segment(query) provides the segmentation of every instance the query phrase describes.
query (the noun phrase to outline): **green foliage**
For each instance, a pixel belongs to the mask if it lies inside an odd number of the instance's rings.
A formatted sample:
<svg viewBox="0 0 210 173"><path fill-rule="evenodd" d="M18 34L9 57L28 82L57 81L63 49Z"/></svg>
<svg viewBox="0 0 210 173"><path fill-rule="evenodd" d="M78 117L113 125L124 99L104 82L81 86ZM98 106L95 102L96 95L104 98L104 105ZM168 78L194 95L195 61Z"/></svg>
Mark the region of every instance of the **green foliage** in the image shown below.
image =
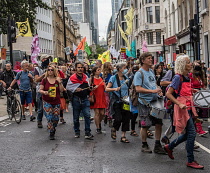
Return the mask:
<svg viewBox="0 0 210 173"><path fill-rule="evenodd" d="M36 12L37 8L38 7L46 9L52 9L45 3L41 1L43 0L0 0L0 34L7 34L7 24L8 26L7 20L9 15L17 22L25 22L28 17L32 33L35 33L36 29L35 27L36 23L35 22L37 11Z"/></svg>
<svg viewBox="0 0 210 173"><path fill-rule="evenodd" d="M101 54L107 50L105 49L99 45L96 45L96 54Z"/></svg>
<svg viewBox="0 0 210 173"><path fill-rule="evenodd" d="M96 50L95 54L92 50L92 47L90 47L92 54L88 56L88 59L98 59L98 55L101 54L107 50L105 49L99 45L96 45Z"/></svg>

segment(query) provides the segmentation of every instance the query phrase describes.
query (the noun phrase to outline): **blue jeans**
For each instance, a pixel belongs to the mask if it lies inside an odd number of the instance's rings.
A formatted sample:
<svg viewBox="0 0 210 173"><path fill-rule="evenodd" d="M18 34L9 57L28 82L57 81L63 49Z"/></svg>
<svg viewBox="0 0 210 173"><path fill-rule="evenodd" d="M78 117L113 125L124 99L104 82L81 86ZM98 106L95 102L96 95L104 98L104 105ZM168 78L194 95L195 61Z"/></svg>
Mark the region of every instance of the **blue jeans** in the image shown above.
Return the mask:
<svg viewBox="0 0 210 173"><path fill-rule="evenodd" d="M169 144L169 149L171 150L181 143L185 141L186 141L186 148L187 152L188 162L190 162L190 163L194 161L194 156L193 152L194 148L194 143L196 135L196 133L194 123L191 116L193 112L189 111L188 112L190 116L190 119L188 120L186 128L185 127L186 133L180 136Z"/></svg>
<svg viewBox="0 0 210 173"><path fill-rule="evenodd" d="M38 106L37 115L37 121L42 121L43 115L43 107L42 94L38 92L36 94L37 108Z"/></svg>
<svg viewBox="0 0 210 173"><path fill-rule="evenodd" d="M89 133L91 131L90 126L90 121L91 123L90 116L90 103L88 99L87 98L85 99L80 99L79 97L73 96L72 103L73 111L73 115L74 129L75 133L80 133L80 126L79 119L81 111L82 111L83 115L84 115L85 123L85 133Z"/></svg>

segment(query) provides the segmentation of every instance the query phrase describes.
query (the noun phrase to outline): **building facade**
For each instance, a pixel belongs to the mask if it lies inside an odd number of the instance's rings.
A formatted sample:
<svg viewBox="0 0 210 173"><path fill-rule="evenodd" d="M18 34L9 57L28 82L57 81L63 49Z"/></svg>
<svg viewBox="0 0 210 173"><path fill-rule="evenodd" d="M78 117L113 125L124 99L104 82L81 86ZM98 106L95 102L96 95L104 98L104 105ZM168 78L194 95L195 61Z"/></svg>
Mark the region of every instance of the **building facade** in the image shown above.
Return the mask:
<svg viewBox="0 0 210 173"><path fill-rule="evenodd" d="M202 26L201 28L200 37L202 41L201 44L201 60L202 60L206 63L209 68L210 65L210 57L209 53L210 47L209 37L210 33L210 19L209 15L210 5L210 1L208 0L203 0L199 2L200 10L200 25Z"/></svg>
<svg viewBox="0 0 210 173"><path fill-rule="evenodd" d="M163 0L163 7L164 23L164 29L165 33L164 38L164 48L163 52L164 56L164 61L168 64L174 61L176 58L177 53L179 53L179 49L176 34L178 33L179 29L179 20L175 20L178 19L178 4L177 0Z"/></svg>
<svg viewBox="0 0 210 173"><path fill-rule="evenodd" d="M58 1L54 1L53 8L53 51L54 57L64 58L65 57L65 53L64 48L65 48L64 39L64 32L63 17L62 0ZM69 14L67 9L65 9L65 18L66 36L66 45L72 49L73 49L73 44L77 45L80 41L79 26L76 22L73 21L70 14Z"/></svg>
<svg viewBox="0 0 210 173"><path fill-rule="evenodd" d="M166 62L170 62L176 60L176 53L184 53L189 55L192 62L193 61L199 59L206 62L209 67L209 37L208 39L209 31L209 0L197 0L192 2L191 0L164 0L163 2L165 26L165 41L164 41L166 49L165 50L166 58ZM191 37L190 24L190 20L195 19L199 26L199 41L196 46ZM195 55L198 54L198 56Z"/></svg>
<svg viewBox="0 0 210 173"><path fill-rule="evenodd" d="M123 31L125 31L127 29L127 25L125 19L125 17L124 17L127 13L128 9L129 9L131 4L130 1L131 0L124 0L119 11L115 20L114 30L115 40L111 42L115 43L111 46L114 46L116 50L120 50L121 48L125 48L126 46L125 40L121 37L121 34L118 27L118 23L120 25Z"/></svg>
<svg viewBox="0 0 210 173"><path fill-rule="evenodd" d="M91 35L92 39L90 40L94 41L88 44L92 45L94 42L94 44L98 44L99 40L99 36L98 19L98 7L97 0L65 0L65 7L67 7L69 12L72 17L73 20L79 23L89 23L89 30L91 30ZM88 37L86 35L82 35L84 38L85 36ZM84 33L87 31L81 31ZM84 29L82 28L81 28L80 31Z"/></svg>
<svg viewBox="0 0 210 173"><path fill-rule="evenodd" d="M163 56L162 52L163 48L163 38L162 40L165 31L164 30L164 21L162 8L163 4L163 0L133 0L132 2L135 10L134 14L133 29L133 36L132 40L136 40L137 49L139 49L141 55L143 52L143 47L147 45L147 48L149 52L151 52L154 58L154 62L156 63L162 61L163 61ZM143 45L144 42L146 42L146 45L145 44Z"/></svg>

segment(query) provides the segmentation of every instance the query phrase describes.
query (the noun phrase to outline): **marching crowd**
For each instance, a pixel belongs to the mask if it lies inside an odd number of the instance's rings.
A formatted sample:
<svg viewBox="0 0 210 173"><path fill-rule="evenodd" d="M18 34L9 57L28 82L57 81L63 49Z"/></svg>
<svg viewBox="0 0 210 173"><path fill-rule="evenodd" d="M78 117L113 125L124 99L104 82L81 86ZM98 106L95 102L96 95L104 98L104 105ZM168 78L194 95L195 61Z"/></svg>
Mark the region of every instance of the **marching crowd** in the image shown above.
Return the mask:
<svg viewBox="0 0 210 173"><path fill-rule="evenodd" d="M196 133L200 136L206 135L208 132L203 130L202 125L202 121L199 117L203 118L208 117L207 113L207 109L194 107L192 98L193 94L199 90L208 88L207 79L207 68L205 68L203 62L197 61L191 63L188 55L184 54L178 55L173 65L167 66L163 63L153 65L152 54L146 52L141 55L139 60L135 61L131 58L128 58L126 63L111 64L109 61L102 65L101 61L97 60L95 65L90 66L81 62L76 62L73 64L60 66L56 63L52 62L47 58L41 59L41 65L35 64L31 64L25 60L21 62L22 71L18 72L13 71L10 63L6 63L4 71L0 74L0 81L3 87L8 90L15 89L19 90L22 109L22 120L26 119L25 112L25 108L29 106L30 121L34 121L37 117L37 124L38 128L42 128L43 114L46 118L48 123L49 137L52 141L55 137L56 127L59 121L64 124L66 123L63 114L68 111L68 106L71 101L73 113L73 119L75 138L80 138L80 117L84 117L85 129L85 138L93 140L94 136L92 135L90 126L91 122L90 108L94 110L94 120L96 128L96 134L102 134L102 121L108 122L111 129L111 138L117 140L117 131L121 130L120 142L125 143L131 142L126 137L128 131L130 131L130 135L137 137L139 136L135 129L137 117L139 116L139 123L142 146L141 151L145 153L153 153L147 142L147 138L153 136L150 127L155 125L155 132L154 136L155 140L154 148L153 152L159 154L167 154L169 158L174 159L173 152L176 146L185 141L186 141L187 160L187 166L197 169L202 169L205 167L197 163L194 158L195 141ZM170 114L171 124L161 139L163 119L158 118L151 115L151 103L161 98L169 116ZM172 136L175 132L180 133L179 137L170 142ZM38 117L34 116L32 111L34 105ZM164 143L164 146L160 143Z"/></svg>

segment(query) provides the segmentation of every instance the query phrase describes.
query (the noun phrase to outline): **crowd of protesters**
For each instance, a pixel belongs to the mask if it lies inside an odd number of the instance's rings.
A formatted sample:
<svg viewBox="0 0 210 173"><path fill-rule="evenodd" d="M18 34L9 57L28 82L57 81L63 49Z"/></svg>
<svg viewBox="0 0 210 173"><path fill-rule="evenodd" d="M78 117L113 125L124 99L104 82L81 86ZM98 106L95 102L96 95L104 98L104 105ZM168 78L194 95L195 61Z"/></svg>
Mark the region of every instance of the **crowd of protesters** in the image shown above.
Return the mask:
<svg viewBox="0 0 210 173"><path fill-rule="evenodd" d="M210 70L203 66L205 63L200 61L190 62L189 56L182 54L178 55L176 61L168 67L162 62L154 66L152 55L148 52L141 55L137 61L132 58L128 58L126 63L111 64L110 62L103 63L98 59L94 65L90 65L77 61L72 64L60 65L51 61L47 58L43 58L40 65L36 64L31 64L25 60L21 62L22 71L18 72L13 71L10 63L6 63L4 71L1 73L0 78L1 85L8 90L15 89L19 90L22 109L22 119L26 120L25 108L29 106L30 121L37 119L37 128L43 128L43 114L46 118L48 123L47 126L49 130L49 138L54 141L57 124L60 122L66 124L64 113L72 109L75 138L80 138L81 133L79 117L84 116L85 132L85 139L93 140L94 137L91 131L91 116L90 109L93 109L96 134L102 134L102 120L105 123L109 122L112 140L117 140L117 131L121 130L120 142L125 143L130 143L127 137L129 130L131 136L137 137L141 135L142 147L141 151L145 153L154 153L167 155L174 160L173 150L176 146L185 141L188 161L186 166L198 169L203 169L203 166L197 163L194 159L195 140L196 132L200 136L206 135L207 131L203 130L201 118L207 117L207 111L202 108L197 108L193 107L192 98L192 94L202 89L208 89L210 85ZM171 124L165 133L161 139L163 119L159 119L151 115L151 108L147 105L163 96L167 97L171 104L165 103L165 108L170 116ZM147 138L151 138L153 135L150 130L150 126L155 126L155 132L154 136L155 140L154 148L152 151L147 142ZM176 132L182 134L176 139L171 142L171 137ZM139 115L139 119L140 134L136 130L136 123ZM32 108L34 105L37 116L33 115Z"/></svg>

